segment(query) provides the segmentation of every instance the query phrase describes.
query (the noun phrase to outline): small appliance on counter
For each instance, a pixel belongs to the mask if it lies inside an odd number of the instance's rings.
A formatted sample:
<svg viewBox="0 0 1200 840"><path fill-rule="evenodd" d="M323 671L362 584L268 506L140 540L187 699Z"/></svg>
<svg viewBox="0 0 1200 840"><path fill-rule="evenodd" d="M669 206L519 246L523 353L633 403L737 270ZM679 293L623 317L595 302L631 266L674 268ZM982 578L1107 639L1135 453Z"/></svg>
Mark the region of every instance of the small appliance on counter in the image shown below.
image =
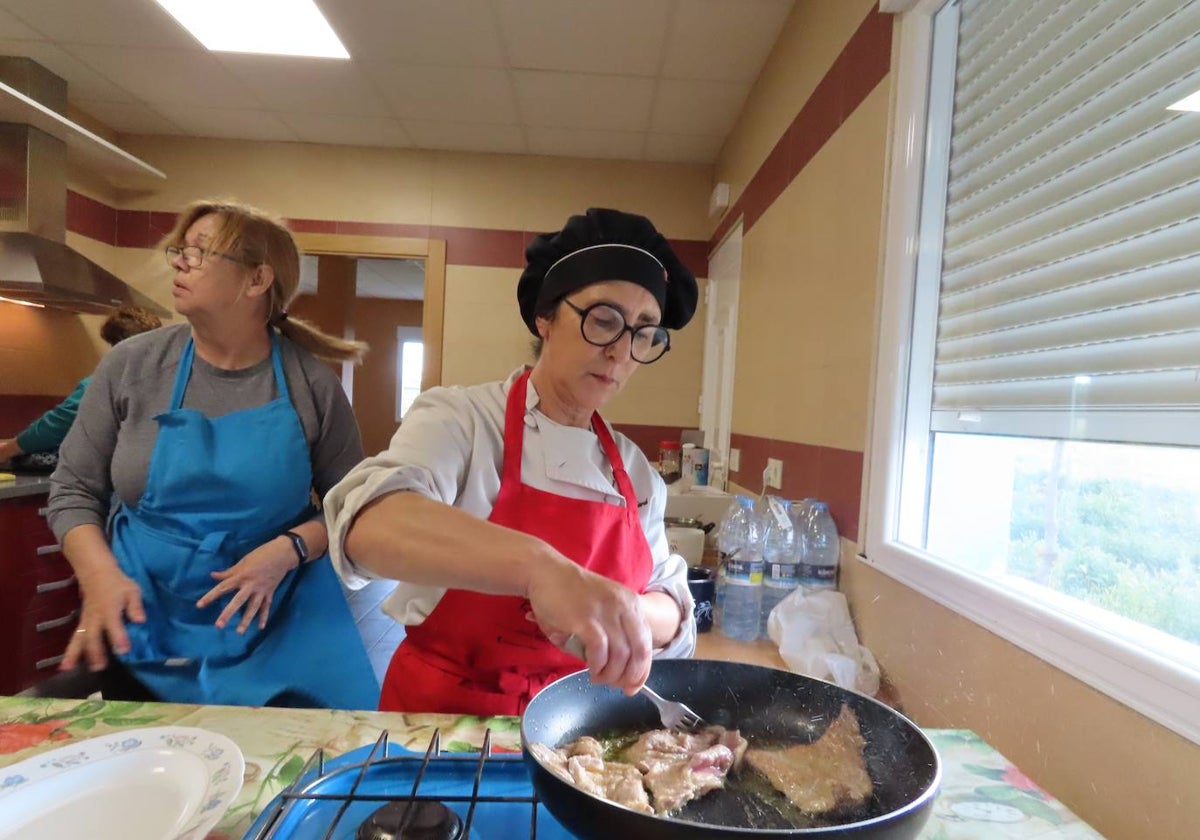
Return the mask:
<svg viewBox="0 0 1200 840"><path fill-rule="evenodd" d="M43 453L26 453L13 457L7 466L2 468L18 475L48 475L54 471L58 463L58 452L45 452Z"/></svg>

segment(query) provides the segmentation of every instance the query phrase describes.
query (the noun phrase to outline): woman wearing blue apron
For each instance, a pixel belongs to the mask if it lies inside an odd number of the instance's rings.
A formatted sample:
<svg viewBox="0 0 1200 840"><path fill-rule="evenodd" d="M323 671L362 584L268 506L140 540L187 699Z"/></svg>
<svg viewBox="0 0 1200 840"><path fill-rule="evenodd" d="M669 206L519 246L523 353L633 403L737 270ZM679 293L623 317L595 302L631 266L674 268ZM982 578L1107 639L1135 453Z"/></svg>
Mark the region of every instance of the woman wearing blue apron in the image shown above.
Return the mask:
<svg viewBox="0 0 1200 840"><path fill-rule="evenodd" d="M100 369L81 406L79 433L68 436L51 501L51 521L79 575L85 603L63 667L108 665L106 693L144 695L173 702L373 709L379 688L339 583L324 552L324 523L312 504L313 487L321 489L362 451L348 406L330 369L278 334L294 335L308 347L324 335L287 317L283 305L298 285L298 258L289 233L270 218L239 205L199 203L186 210L168 241L167 254L177 272L175 302L192 327L170 327ZM97 544L83 495L98 495L88 459L93 450L108 454L118 504L107 528L111 562ZM230 324L241 324L249 366L234 352L225 368L197 358L197 338L210 349L239 331ZM285 350L297 369L291 379L308 387L294 397L285 367ZM361 349L332 339L326 355L361 353ZM138 461L146 463L140 488L125 475ZM148 410L169 381L166 411ZM330 415L343 415L340 441ZM111 649L121 664L104 663ZM304 410L314 432L306 434ZM256 318L269 324L252 329Z"/></svg>

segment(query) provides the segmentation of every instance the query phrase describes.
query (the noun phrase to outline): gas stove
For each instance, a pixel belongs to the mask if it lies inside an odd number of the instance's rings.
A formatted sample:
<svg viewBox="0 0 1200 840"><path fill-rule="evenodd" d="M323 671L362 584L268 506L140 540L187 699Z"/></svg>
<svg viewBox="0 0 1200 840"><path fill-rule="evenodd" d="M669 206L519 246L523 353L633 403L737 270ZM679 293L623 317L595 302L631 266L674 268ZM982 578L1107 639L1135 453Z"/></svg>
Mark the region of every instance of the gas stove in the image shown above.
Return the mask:
<svg viewBox="0 0 1200 840"><path fill-rule="evenodd" d="M521 754L494 752L488 731L480 754L444 753L436 731L424 753L412 752L389 742L386 730L372 747L364 747L328 761L319 749L310 759L294 783L277 796L253 824L243 840L509 840L526 837L544 840L571 840L572 836L537 801Z"/></svg>

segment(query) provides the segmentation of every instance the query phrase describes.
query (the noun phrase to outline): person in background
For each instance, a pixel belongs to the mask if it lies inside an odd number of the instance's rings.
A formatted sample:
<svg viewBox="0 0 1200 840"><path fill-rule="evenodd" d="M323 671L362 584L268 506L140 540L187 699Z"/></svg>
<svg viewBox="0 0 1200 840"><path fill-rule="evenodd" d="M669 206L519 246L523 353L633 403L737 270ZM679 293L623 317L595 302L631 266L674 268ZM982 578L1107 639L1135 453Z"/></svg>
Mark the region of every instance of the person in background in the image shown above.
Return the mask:
<svg viewBox="0 0 1200 840"><path fill-rule="evenodd" d="M537 341L536 364L516 370L505 381L469 387L431 389L414 402L386 451L357 467L325 497L332 559L346 583L355 588L375 576L400 580L384 610L408 628L383 681L381 710L518 715L540 688L586 664L568 649L583 652L594 680L633 693L647 680L652 656L685 657L694 652L695 630L684 560L670 553L664 531L665 485L633 442L613 431L597 412L643 364L655 363L671 347L669 330L684 327L698 301L696 280L647 218L613 210L593 209L569 219L562 231L536 237L526 250L527 266L516 288L520 314Z"/></svg>
<svg viewBox="0 0 1200 840"><path fill-rule="evenodd" d="M175 308L188 322L134 337L113 349L98 365L52 477L48 519L79 579L83 610L61 667L68 670L81 663L99 672L103 697L204 703L371 708L379 688L336 576L326 557L325 522L313 505L313 493L324 494L362 457L361 440L349 402L326 360L358 359L366 347L326 335L287 314L299 282L299 253L285 224L264 212L234 202L198 201L185 209L164 244L172 270ZM119 504L105 528L109 499L114 490Z"/></svg>
<svg viewBox="0 0 1200 840"><path fill-rule="evenodd" d="M25 454L56 452L64 439L75 419L82 396L91 376L80 381L70 395L31 424L14 438L0 440L0 462ZM100 335L109 346L113 347L128 337L160 327L162 322L156 315L142 308L134 306L122 306L106 318L100 329Z"/></svg>

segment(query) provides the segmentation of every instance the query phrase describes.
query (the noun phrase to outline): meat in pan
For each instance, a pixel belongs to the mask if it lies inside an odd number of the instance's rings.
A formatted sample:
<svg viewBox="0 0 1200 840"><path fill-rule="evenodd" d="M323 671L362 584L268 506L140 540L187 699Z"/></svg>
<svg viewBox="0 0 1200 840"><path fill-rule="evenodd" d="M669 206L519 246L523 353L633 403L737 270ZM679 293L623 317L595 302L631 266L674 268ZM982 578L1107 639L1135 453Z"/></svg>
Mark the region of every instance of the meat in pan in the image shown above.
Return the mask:
<svg viewBox="0 0 1200 840"><path fill-rule="evenodd" d="M864 757L865 740L861 734L857 718L852 710L843 705L837 717L816 742L776 749L748 748L745 757L746 764L767 778L792 804L805 813L816 815L833 815L855 811L865 805L872 796L873 788Z"/></svg>
<svg viewBox="0 0 1200 840"><path fill-rule="evenodd" d="M564 780L585 791L635 810L663 815L676 811L692 800L724 786L726 776L746 752L747 742L734 730L713 726L691 733L659 729L642 733L634 744L620 752L616 760L605 760L603 747L596 739L585 736L557 750L538 743L530 744L531 751L547 768Z"/></svg>

